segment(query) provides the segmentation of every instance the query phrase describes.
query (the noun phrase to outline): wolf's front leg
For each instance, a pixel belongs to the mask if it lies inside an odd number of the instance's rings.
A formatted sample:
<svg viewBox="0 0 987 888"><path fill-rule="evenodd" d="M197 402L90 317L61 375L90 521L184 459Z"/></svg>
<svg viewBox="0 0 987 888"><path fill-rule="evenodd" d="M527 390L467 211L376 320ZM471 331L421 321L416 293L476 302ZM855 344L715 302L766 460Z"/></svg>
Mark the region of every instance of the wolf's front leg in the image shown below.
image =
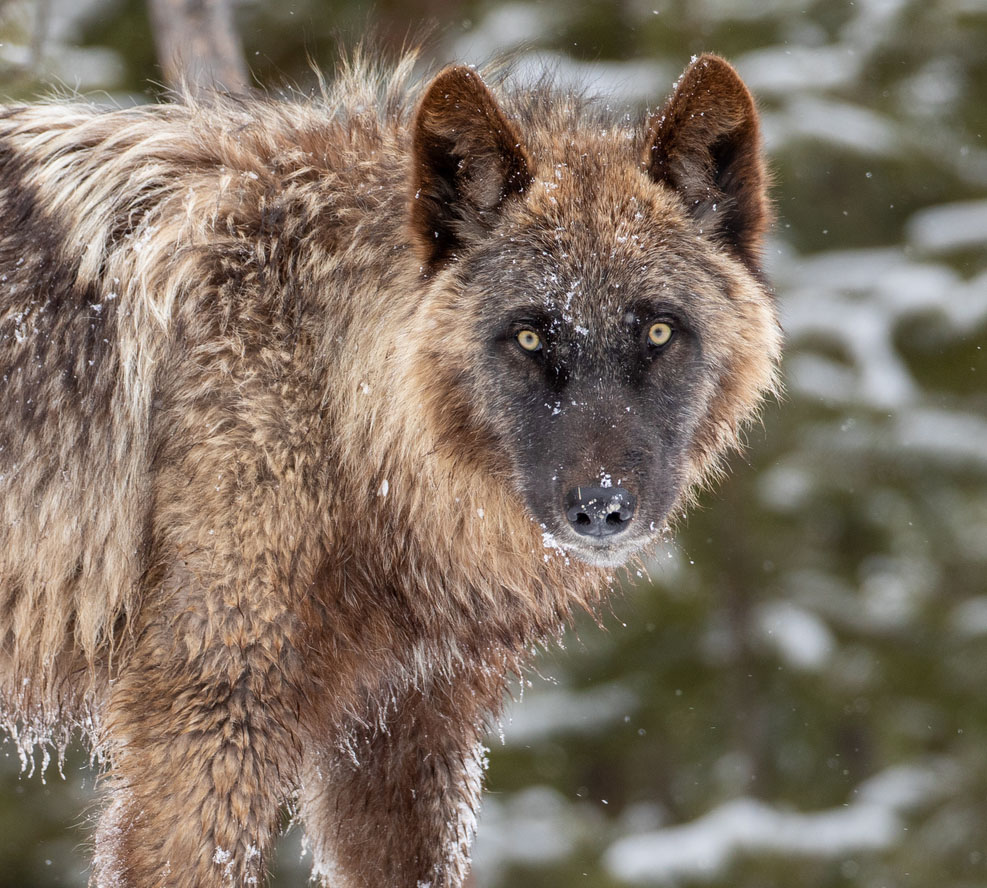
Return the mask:
<svg viewBox="0 0 987 888"><path fill-rule="evenodd" d="M110 766L107 803L98 828L91 884L97 888L238 888L262 885L269 851L277 823L279 805L293 788L298 770L296 714L300 695L287 679L289 657L279 624L245 620L243 611L231 608L230 622L192 630L190 611L174 622L145 630L136 656L112 692L105 726Z"/></svg>
<svg viewBox="0 0 987 888"><path fill-rule="evenodd" d="M327 745L306 756L302 774L301 811L307 835L315 855L314 874L328 888L461 888L469 870L469 857L481 798L485 751L483 744L487 714L499 707L503 686L502 679L491 674L478 677L437 677L419 689L411 689L376 713L378 723L356 728L333 747Z"/></svg>

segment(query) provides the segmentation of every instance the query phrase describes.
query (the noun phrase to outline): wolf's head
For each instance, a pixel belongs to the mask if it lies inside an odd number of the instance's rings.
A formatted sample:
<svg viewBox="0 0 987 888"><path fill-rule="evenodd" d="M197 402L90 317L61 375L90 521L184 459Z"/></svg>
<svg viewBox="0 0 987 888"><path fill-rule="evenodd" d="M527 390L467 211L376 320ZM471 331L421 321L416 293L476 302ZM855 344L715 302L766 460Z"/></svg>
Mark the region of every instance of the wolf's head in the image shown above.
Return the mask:
<svg viewBox="0 0 987 888"><path fill-rule="evenodd" d="M432 411L448 452L509 484L550 540L592 564L619 564L656 537L695 487L708 476L774 383L781 342L774 307L760 275L759 250L768 215L758 122L752 98L732 67L713 55L693 61L665 107L635 126L570 98L542 91L512 94L502 106L473 70L461 66L443 70L425 91L414 122L411 222L429 284L419 345L434 378Z"/></svg>

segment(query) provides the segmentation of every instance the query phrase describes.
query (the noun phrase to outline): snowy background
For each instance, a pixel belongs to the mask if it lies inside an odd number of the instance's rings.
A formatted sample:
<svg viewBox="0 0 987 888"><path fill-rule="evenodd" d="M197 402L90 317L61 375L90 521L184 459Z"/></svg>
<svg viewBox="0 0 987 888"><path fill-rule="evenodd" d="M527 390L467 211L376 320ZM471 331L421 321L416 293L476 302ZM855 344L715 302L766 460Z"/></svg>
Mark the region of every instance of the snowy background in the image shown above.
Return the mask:
<svg viewBox="0 0 987 888"><path fill-rule="evenodd" d="M251 64L263 84L309 83L308 56L331 71L340 30L349 45L372 24L385 44L396 46L425 19L435 21L434 59L477 61L523 45L521 71L545 68L634 109L659 104L692 54L711 49L731 57L759 99L775 176L778 217L769 262L788 338L785 403L771 405L728 483L706 497L671 549L656 554L650 580L632 577L602 632L590 624L573 633L565 650L544 656L491 747L491 770L475 864L479 888L619 888L636 885L723 888L982 888L987 882L987 32L987 0L603 0L522 4L380 0L372 13L356 2L251 0L237 9ZM43 5L7 0L0 7L0 93L19 99L67 88L117 102L149 101L159 79L144 7L133 0L53 0ZM84 886L92 776L81 753L71 757L65 776L21 778L16 753L0 746L0 888ZM305 871L296 829L284 839L276 884L302 885Z"/></svg>

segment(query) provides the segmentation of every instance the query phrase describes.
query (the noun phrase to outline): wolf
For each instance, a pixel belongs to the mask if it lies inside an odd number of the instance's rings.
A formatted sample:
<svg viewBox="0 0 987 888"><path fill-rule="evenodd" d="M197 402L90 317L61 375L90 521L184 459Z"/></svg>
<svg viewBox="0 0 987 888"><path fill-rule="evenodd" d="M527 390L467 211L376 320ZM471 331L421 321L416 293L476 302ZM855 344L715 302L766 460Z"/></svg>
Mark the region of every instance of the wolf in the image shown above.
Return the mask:
<svg viewBox="0 0 987 888"><path fill-rule="evenodd" d="M105 767L90 883L97 888L215 888L262 884L283 805L302 821L319 883L334 888L459 888L467 875L482 787L485 731L534 646L558 637L576 610L596 610L615 568L649 549L719 468L776 382L782 336L759 256L770 214L757 110L738 74L720 57L694 58L663 108L636 119L574 93L454 65L417 84L410 55L389 71L357 57L319 99L220 98L110 111L60 102L5 109L0 126L0 719L25 749L81 730Z"/></svg>

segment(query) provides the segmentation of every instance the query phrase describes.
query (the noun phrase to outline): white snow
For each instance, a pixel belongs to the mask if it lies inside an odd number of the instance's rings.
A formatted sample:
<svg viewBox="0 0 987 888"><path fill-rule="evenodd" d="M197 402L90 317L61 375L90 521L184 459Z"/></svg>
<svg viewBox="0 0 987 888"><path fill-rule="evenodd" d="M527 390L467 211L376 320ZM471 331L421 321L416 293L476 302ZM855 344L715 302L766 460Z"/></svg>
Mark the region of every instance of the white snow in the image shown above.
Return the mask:
<svg viewBox="0 0 987 888"><path fill-rule="evenodd" d="M498 871L512 864L542 864L565 859L586 836L591 821L580 815L585 814L554 789L547 786L534 786L505 798L492 795L485 796L480 819L479 840L473 854L474 870L480 878L481 884L489 883Z"/></svg>
<svg viewBox="0 0 987 888"><path fill-rule="evenodd" d="M924 209L913 214L907 225L907 235L910 242L920 249L930 252L942 252L965 248L982 248L987 245L987 200L975 200L947 204Z"/></svg>
<svg viewBox="0 0 987 888"><path fill-rule="evenodd" d="M827 143L857 154L884 157L898 156L903 146L902 135L897 124L891 119L859 105L834 99L797 95L786 103L783 111L763 114L768 150L776 150L789 140L806 139Z"/></svg>
<svg viewBox="0 0 987 888"><path fill-rule="evenodd" d="M832 251L796 260L783 256L777 262L777 282L784 295L781 305L783 326L793 346L805 339L830 342L846 359L842 362L810 351L794 349L785 371L792 390L834 404L860 404L882 410L912 408L919 400L919 389L895 344L895 333L901 326L931 316L942 321L948 331L961 335L987 321L987 272L966 282L946 265L914 262L900 248Z"/></svg>
<svg viewBox="0 0 987 888"><path fill-rule="evenodd" d="M803 467L782 464L773 467L761 474L757 480L759 498L767 506L777 511L791 513L803 508L813 487L813 478Z"/></svg>
<svg viewBox="0 0 987 888"><path fill-rule="evenodd" d="M953 609L950 615L950 623L954 632L958 635L965 638L973 638L987 635L987 594L963 601Z"/></svg>
<svg viewBox="0 0 987 888"><path fill-rule="evenodd" d="M214 852L212 860L214 863L222 865L226 864L232 860L232 852L217 846Z"/></svg>
<svg viewBox="0 0 987 888"><path fill-rule="evenodd" d="M598 686L586 691L574 691L566 689L548 689L526 696L523 705L511 705L504 726L504 739L507 744L529 744L555 734L593 734L637 710L639 703L636 694L620 684L613 683Z"/></svg>
<svg viewBox="0 0 987 888"><path fill-rule="evenodd" d="M964 465L983 468L987 466L987 419L978 415L949 410L929 408L917 408L898 412L892 427L897 445L903 454L918 456L925 460L934 460L949 465Z"/></svg>
<svg viewBox="0 0 987 888"><path fill-rule="evenodd" d="M799 46L773 46L750 52L735 59L735 65L750 89L760 96L789 96L796 92L821 91L840 88L855 82L859 74L861 60L847 47L835 45L821 47Z"/></svg>
<svg viewBox="0 0 987 888"><path fill-rule="evenodd" d="M522 83L535 83L551 70L560 85L586 89L622 102L635 103L653 103L663 99L656 85L669 83L674 77L673 68L653 61L639 59L622 62L581 62L561 53L531 48L540 37L549 33L556 27L549 9L523 3L507 3L491 8L479 24L452 44L450 56L478 66L504 53L515 53L512 68L512 78Z"/></svg>
<svg viewBox="0 0 987 888"><path fill-rule="evenodd" d="M843 806L810 813L797 812L748 797L733 798L692 822L621 839L613 843L604 855L604 866L614 878L630 883L658 883L683 879L711 881L721 876L729 862L740 852L763 852L820 858L839 857L859 851L886 849L906 837L903 813L935 795L945 784L939 767L910 766L887 769L859 786L852 802Z"/></svg>
<svg viewBox="0 0 987 888"><path fill-rule="evenodd" d="M835 640L832 633L824 621L817 615L791 602L785 601L769 601L758 607L755 616L756 630L761 641L774 648L786 664L799 670L816 671L826 667L835 648Z"/></svg>

